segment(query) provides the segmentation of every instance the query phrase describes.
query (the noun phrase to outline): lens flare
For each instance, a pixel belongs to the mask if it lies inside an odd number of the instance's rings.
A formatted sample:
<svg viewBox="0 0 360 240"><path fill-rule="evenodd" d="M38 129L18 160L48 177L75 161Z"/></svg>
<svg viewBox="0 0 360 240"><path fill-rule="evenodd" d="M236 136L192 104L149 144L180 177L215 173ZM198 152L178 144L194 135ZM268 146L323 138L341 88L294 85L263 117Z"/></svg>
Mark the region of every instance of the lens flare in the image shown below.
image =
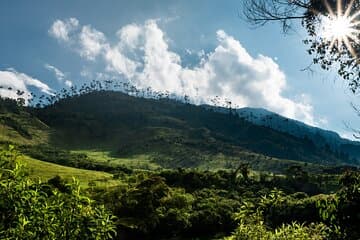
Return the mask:
<svg viewBox="0 0 360 240"><path fill-rule="evenodd" d="M344 47L351 53L353 57L357 58L356 53L354 49L354 45L360 42L359 38L360 32L359 28L360 26L360 21L357 21L357 19L360 15L360 10L352 14L352 10L354 2L353 0L349 3L345 11L344 12L343 0L337 0L337 5L336 12L334 12L328 1L324 0L324 2L328 12L321 20L321 33L320 35L325 41L330 42L330 49L336 46L339 52Z"/></svg>

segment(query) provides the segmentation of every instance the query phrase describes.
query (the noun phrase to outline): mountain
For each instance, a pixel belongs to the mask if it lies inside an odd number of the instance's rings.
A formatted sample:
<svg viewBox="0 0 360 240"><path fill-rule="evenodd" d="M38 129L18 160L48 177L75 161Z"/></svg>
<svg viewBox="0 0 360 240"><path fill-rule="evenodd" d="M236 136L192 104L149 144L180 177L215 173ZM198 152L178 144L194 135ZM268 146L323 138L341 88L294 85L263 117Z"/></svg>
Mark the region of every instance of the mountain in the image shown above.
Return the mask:
<svg viewBox="0 0 360 240"><path fill-rule="evenodd" d="M249 109L239 109L240 113L206 106L197 106L169 99L155 99L135 97L117 91L97 91L79 95L69 96L45 107L37 108L23 107L15 110L9 107L5 111L0 100L0 128L5 130L0 133L0 141L14 140L25 153L34 158L79 168L109 170L121 167L124 161L132 166L144 161L146 166L171 168L188 167L204 169L235 168L241 162L247 162L254 169L278 172L284 172L290 165L300 165L319 172L321 165L339 165L358 164L357 159L331 148L325 143L319 145L319 139L294 134L286 128L276 128L250 121L249 116L266 117L271 115L266 110L254 111L251 115ZM358 153L357 145L347 142L354 155ZM298 128L305 125L299 122L294 122ZM292 122L281 117L277 116L281 121Z"/></svg>
<svg viewBox="0 0 360 240"><path fill-rule="evenodd" d="M335 132L308 125L302 122L284 117L280 115L261 108L242 108L236 110L237 114L242 118L250 122L260 126L264 126L279 131L301 138L305 138L309 139L319 147L323 147L328 148L339 153L348 154L352 158L360 158L360 143L356 141L352 141L347 139L342 138Z"/></svg>
<svg viewBox="0 0 360 240"><path fill-rule="evenodd" d="M70 149L97 148L107 149L112 152L114 156L127 156L137 154L149 154L158 158L158 162L173 166L196 166L202 162L206 161L207 157L221 154L225 156L238 157L240 152L248 151L275 158L296 160L315 163L328 164L353 163L351 159L332 150L323 145L315 144L311 138L293 134L282 130L251 122L240 115L219 112L202 106L197 106L168 99L149 99L130 96L121 92L109 91L100 91L67 98L43 108L33 109L33 114L52 129L54 130L50 138L51 144Z"/></svg>

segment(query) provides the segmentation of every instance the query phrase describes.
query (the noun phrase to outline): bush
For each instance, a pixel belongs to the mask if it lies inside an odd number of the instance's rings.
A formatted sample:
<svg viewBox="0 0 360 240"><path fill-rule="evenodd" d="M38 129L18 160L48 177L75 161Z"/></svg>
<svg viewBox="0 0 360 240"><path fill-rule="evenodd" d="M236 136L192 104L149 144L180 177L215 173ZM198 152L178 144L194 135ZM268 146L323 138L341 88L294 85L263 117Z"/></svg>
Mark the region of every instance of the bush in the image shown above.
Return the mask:
<svg viewBox="0 0 360 240"><path fill-rule="evenodd" d="M241 208L241 211L237 214L236 218L239 222L239 224L232 236L225 238L227 240L306 240L310 239L317 240L328 239L329 228L325 224L321 223L313 223L306 225L300 224L296 222L293 222L289 224L283 224L280 226L273 229L266 225L263 217L261 208L256 207L255 205L249 202L244 202Z"/></svg>
<svg viewBox="0 0 360 240"><path fill-rule="evenodd" d="M58 189L38 181L36 182L27 177L22 165L17 159L17 154L12 146L7 149L0 152L0 237L7 239L107 239L111 239L115 234L115 230L114 219L103 206L96 206L92 200L86 197L81 194L79 184L75 179L73 183L67 185L68 193L59 191Z"/></svg>

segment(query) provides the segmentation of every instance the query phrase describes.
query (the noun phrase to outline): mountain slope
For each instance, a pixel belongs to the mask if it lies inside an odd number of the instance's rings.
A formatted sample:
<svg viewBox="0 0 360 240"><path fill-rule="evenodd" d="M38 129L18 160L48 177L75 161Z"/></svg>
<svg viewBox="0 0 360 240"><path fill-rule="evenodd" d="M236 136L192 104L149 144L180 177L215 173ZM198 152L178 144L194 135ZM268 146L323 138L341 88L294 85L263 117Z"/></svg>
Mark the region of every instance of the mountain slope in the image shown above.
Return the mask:
<svg viewBox="0 0 360 240"><path fill-rule="evenodd" d="M245 151L253 152L277 158L298 160L307 162L332 164L347 163L347 159L324 147L315 145L310 139L298 137L263 126L256 125L239 117L235 114L224 114L203 107L186 104L166 99L158 100L133 97L119 92L105 91L100 91L64 99L59 102L41 109L32 109L35 115L55 131L50 138L51 144L69 149L106 149L111 151L114 156L127 156L137 154L148 154L166 166L195 167L207 160L209 156L213 156L221 154L235 158Z"/></svg>
<svg viewBox="0 0 360 240"><path fill-rule="evenodd" d="M329 148L333 151L339 154L344 154L349 155L350 158L360 158L360 143L358 142L342 138L335 132L307 125L302 122L284 117L278 114L259 108L242 108L236 110L237 114L242 118L250 122L260 126L264 126L279 131L301 138L308 138L313 142L319 147Z"/></svg>
<svg viewBox="0 0 360 240"><path fill-rule="evenodd" d="M13 142L24 145L33 145L45 143L48 141L49 134L50 128L33 115L28 112L24 107L19 107L15 101L8 99L0 99L0 142Z"/></svg>

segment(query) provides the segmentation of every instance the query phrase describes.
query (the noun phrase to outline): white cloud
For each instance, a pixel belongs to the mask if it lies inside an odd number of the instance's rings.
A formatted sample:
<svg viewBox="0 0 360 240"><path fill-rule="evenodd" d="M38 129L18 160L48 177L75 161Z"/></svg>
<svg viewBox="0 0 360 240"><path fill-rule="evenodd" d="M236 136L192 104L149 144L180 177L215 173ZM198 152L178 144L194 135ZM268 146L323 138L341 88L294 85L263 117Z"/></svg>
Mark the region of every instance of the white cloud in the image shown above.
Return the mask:
<svg viewBox="0 0 360 240"><path fill-rule="evenodd" d="M359 141L358 140L356 133L347 131L348 132L342 131L339 132L339 133L341 137L347 139L355 141Z"/></svg>
<svg viewBox="0 0 360 240"><path fill-rule="evenodd" d="M23 73L20 73L13 69L8 69L0 72L0 96L4 97L13 98L15 99L19 97L16 92L20 91L25 93L21 96L27 101L32 98L31 97L28 87L31 86L35 87L45 94L53 95L51 88L47 85L39 80L31 77Z"/></svg>
<svg viewBox="0 0 360 240"><path fill-rule="evenodd" d="M134 75L138 66L138 64L130 59L124 55L118 47L113 47L115 48L108 48L105 54L104 55L105 60L107 63L107 70L112 71L114 71L120 74L125 76L127 78L132 78Z"/></svg>
<svg viewBox="0 0 360 240"><path fill-rule="evenodd" d="M73 85L72 81L69 80L65 80L64 84L68 87L74 86Z"/></svg>
<svg viewBox="0 0 360 240"><path fill-rule="evenodd" d="M79 35L80 47L81 45L80 54L83 58L84 57L89 60L94 60L101 52L106 46L105 44L106 40L104 34L94 29L90 26L84 26L81 31Z"/></svg>
<svg viewBox="0 0 360 240"><path fill-rule="evenodd" d="M53 66L49 64L45 64L44 67L48 70L54 73L56 78L59 82L64 84L68 87L71 87L73 84L71 80L66 79L66 75L60 70L54 66Z"/></svg>
<svg viewBox="0 0 360 240"><path fill-rule="evenodd" d="M206 54L202 51L200 55L202 60L194 67L184 67L178 54L169 49L168 41L165 34L159 27L156 20L148 20L142 25L130 24L123 27L117 32L118 40L114 45L107 41L103 33L88 26L84 26L78 36L73 36L73 40L78 42L78 46L82 49L80 55L89 60L95 60L98 56L106 65L106 70L120 75L139 87L145 88L149 86L158 91L168 91L180 95L186 94L195 99L197 103L210 103L210 99L216 96L229 99L239 107L249 106L254 107L263 107L288 117L300 120L313 125L317 124L313 116L313 109L309 101L302 99L297 101L284 97L283 93L287 86L286 77L276 62L269 57L261 55L255 57L250 55L240 42L222 30L217 31L218 46L213 51ZM87 30L93 34L86 34L86 38L82 37Z"/></svg>
<svg viewBox="0 0 360 240"><path fill-rule="evenodd" d="M55 21L51 27L49 31L49 34L57 39L61 41L69 41L69 34L77 28L79 24L79 21L75 18L69 18L64 21L58 20Z"/></svg>
<svg viewBox="0 0 360 240"><path fill-rule="evenodd" d="M141 36L142 28L142 27L136 24L129 24L120 29L117 33L117 35L119 38L121 43L122 43L127 46L132 48L136 48L139 45L140 41L139 37Z"/></svg>
<svg viewBox="0 0 360 240"><path fill-rule="evenodd" d="M324 117L320 117L318 121L320 126L323 128L328 127L328 123L329 125L328 119Z"/></svg>
<svg viewBox="0 0 360 240"><path fill-rule="evenodd" d="M86 78L90 79L91 77L92 79L92 75L93 75L91 70L86 68L83 68L80 73L80 76Z"/></svg>

